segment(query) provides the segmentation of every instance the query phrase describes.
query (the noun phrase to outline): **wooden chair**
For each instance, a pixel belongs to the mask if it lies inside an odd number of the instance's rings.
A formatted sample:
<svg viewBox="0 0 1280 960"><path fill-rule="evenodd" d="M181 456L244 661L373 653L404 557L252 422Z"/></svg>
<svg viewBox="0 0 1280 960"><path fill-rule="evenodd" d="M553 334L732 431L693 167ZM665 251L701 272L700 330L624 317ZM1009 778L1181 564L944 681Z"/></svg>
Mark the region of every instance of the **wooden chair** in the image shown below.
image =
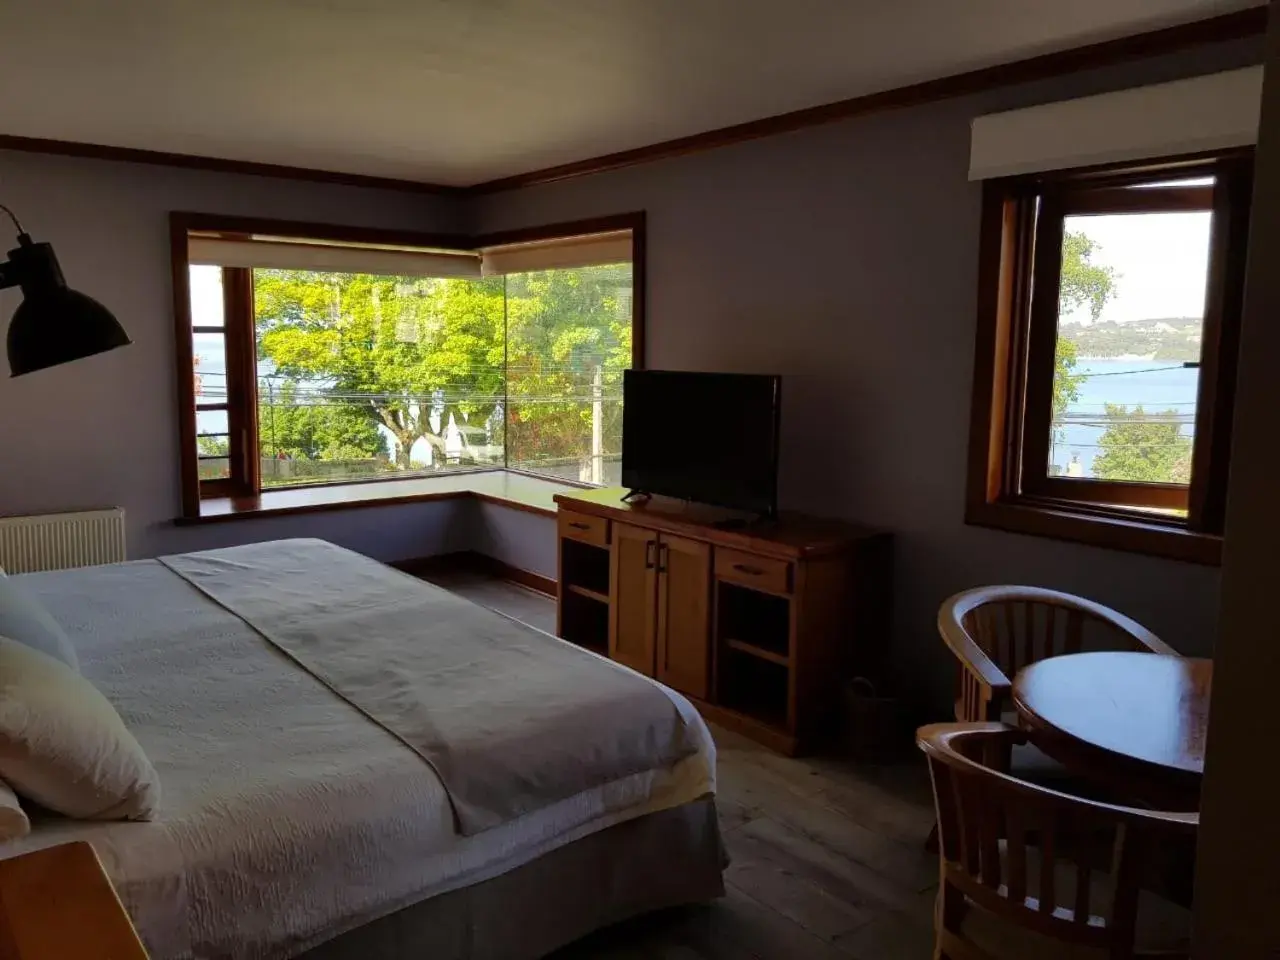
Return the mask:
<svg viewBox="0 0 1280 960"><path fill-rule="evenodd" d="M1098 634L1094 648L1132 650L1177 656L1175 651L1139 623L1103 605L1070 594L1029 586L1002 585L975 588L957 593L941 604L937 620L939 633L960 664L955 716L959 722L1003 721L1013 724L1019 723L1011 701L1012 677L1022 668L1043 658L1082 651L1087 634ZM1083 782L1031 744L1016 747L1010 771L1021 779L1102 798L1098 785ZM931 853L937 850L936 826L924 844Z"/></svg>
<svg viewBox="0 0 1280 960"><path fill-rule="evenodd" d="M1187 957L1191 912L1163 900L1142 886L1148 856L1168 843L1193 841L1199 814L1155 812L1099 803L1024 782L1000 771L1025 734L1002 723L932 725L918 730L917 739L929 762L940 830L940 885L935 918L936 934L935 960L965 960L1086 958ZM1097 856L1098 843L1080 844L1081 836L1103 841L1111 862Z"/></svg>
<svg viewBox="0 0 1280 960"><path fill-rule="evenodd" d="M938 615L938 631L961 665L959 691L955 707L956 720L963 722L997 721L1011 712L1011 678L1025 666L1049 657L1082 651L1087 633L1092 641L1094 633L1101 642L1091 648L1130 650L1177 656L1175 651L1139 623L1109 608L1080 597L1047 589L1023 586L988 586L960 592L943 603Z"/></svg>

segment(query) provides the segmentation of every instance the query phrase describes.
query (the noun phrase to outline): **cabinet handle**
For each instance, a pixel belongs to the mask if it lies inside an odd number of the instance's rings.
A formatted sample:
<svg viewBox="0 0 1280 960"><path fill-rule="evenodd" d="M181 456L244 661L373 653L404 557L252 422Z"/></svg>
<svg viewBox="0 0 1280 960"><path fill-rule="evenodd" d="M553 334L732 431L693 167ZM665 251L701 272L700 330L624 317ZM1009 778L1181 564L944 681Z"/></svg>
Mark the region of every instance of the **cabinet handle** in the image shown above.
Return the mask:
<svg viewBox="0 0 1280 960"><path fill-rule="evenodd" d="M766 572L762 569L757 567L736 563L732 565L732 569L745 574L753 576L760 576Z"/></svg>
<svg viewBox="0 0 1280 960"><path fill-rule="evenodd" d="M651 569L655 567L654 552L654 547L657 546L656 541L648 540L645 544L645 569Z"/></svg>
<svg viewBox="0 0 1280 960"><path fill-rule="evenodd" d="M576 521L572 521L567 525L572 528L585 531L590 529L590 525L587 523Z"/></svg>
<svg viewBox="0 0 1280 960"><path fill-rule="evenodd" d="M661 574L667 572L668 545L665 543L658 544L658 561L657 572Z"/></svg>

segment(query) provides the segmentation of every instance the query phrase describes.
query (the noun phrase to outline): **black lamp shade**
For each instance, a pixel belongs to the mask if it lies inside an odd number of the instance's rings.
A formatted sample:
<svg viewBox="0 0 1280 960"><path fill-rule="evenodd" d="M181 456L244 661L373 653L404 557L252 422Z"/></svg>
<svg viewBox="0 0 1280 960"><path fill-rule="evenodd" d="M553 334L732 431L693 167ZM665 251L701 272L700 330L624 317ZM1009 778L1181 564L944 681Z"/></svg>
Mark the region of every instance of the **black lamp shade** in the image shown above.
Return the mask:
<svg viewBox="0 0 1280 960"><path fill-rule="evenodd" d="M7 345L12 376L18 376L97 354L132 343L123 328L108 309L92 298L67 287L51 245L26 241L10 253L10 265L24 296L9 325Z"/></svg>

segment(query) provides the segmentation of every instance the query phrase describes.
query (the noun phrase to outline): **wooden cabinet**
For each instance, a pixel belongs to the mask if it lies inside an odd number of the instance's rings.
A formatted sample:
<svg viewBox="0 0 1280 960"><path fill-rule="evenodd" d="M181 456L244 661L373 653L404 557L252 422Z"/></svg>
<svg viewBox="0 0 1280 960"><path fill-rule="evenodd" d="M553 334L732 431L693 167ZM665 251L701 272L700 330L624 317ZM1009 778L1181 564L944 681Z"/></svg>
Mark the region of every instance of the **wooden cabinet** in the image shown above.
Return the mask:
<svg viewBox="0 0 1280 960"><path fill-rule="evenodd" d="M856 676L878 677L887 640L890 560L888 535L852 524L784 514L778 521L747 527L725 526L726 511L655 500L641 506L625 503L620 488L557 495L560 563L558 624L561 637L598 651L687 695L706 716L788 754L838 733L841 682Z"/></svg>
<svg viewBox="0 0 1280 960"><path fill-rule="evenodd" d="M648 676L655 675L656 628L657 614L656 608L658 535L651 531L623 523L614 523L612 537L609 603L608 651L611 658Z"/></svg>
<svg viewBox="0 0 1280 960"><path fill-rule="evenodd" d="M711 550L706 544L657 532L625 523L614 523L611 536L608 653L613 659L694 697L707 696L710 666L710 612Z"/></svg>
<svg viewBox="0 0 1280 960"><path fill-rule="evenodd" d="M573 539L585 543L603 547L609 544L609 522L603 518L560 510L558 514L558 527L560 537Z"/></svg>
<svg viewBox="0 0 1280 960"><path fill-rule="evenodd" d="M710 639L711 547L706 543L662 534L658 541L657 572L657 679L675 689L696 698L705 699L708 695L710 668Z"/></svg>

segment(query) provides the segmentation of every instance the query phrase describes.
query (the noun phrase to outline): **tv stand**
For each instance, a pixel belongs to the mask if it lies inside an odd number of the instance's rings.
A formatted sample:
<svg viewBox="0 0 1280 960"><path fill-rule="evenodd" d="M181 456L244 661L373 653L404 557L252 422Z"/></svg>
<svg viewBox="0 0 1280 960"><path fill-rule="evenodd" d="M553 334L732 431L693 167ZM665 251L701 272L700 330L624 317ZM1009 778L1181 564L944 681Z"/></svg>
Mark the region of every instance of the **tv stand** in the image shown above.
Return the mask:
<svg viewBox="0 0 1280 960"><path fill-rule="evenodd" d="M766 529L778 519L776 514L763 513L746 516L740 516L728 517L715 521L711 524L718 529L725 530L759 530Z"/></svg>
<svg viewBox="0 0 1280 960"><path fill-rule="evenodd" d="M639 503L648 502L651 498L651 494L640 490L630 490L620 498L622 503Z"/></svg>
<svg viewBox="0 0 1280 960"><path fill-rule="evenodd" d="M891 543L887 534L853 524L787 513L746 523L717 508L657 498L634 504L622 488L558 494L558 635L651 676L688 696L707 718L790 755L833 738L838 733L841 683L857 675L879 680L887 641Z"/></svg>

